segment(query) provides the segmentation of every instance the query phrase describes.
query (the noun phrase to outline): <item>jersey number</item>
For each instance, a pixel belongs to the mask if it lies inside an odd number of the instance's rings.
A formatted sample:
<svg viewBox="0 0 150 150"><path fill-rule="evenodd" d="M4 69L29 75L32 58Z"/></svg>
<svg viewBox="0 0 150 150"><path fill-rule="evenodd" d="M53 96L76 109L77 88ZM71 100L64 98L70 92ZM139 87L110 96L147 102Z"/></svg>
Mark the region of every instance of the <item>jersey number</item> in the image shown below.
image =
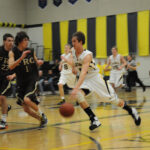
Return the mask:
<svg viewBox="0 0 150 150"><path fill-rule="evenodd" d="M26 70L26 72L29 72L29 70L28 66L25 66Z"/></svg>
<svg viewBox="0 0 150 150"><path fill-rule="evenodd" d="M67 64L64 64L64 69L67 70L68 68Z"/></svg>

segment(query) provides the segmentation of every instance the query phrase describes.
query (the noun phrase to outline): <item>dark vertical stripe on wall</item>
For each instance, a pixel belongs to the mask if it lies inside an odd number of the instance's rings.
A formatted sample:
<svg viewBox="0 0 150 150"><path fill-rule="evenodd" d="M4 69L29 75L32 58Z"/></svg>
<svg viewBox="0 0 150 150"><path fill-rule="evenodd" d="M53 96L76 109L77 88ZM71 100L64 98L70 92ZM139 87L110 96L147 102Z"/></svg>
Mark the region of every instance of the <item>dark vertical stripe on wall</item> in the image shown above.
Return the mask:
<svg viewBox="0 0 150 150"><path fill-rule="evenodd" d="M75 33L77 30L77 20L72 20L70 21L69 22L69 30L68 43L71 44L72 42L71 41L73 33Z"/></svg>
<svg viewBox="0 0 150 150"><path fill-rule="evenodd" d="M129 53L131 54L135 54L137 49L137 13L136 12L134 13L129 13L128 16L128 31L129 45Z"/></svg>
<svg viewBox="0 0 150 150"><path fill-rule="evenodd" d="M96 40L96 18L88 18L87 21L87 39L88 49L93 52L93 55L95 58L96 54L96 42L95 44Z"/></svg>
<svg viewBox="0 0 150 150"><path fill-rule="evenodd" d="M53 60L57 59L61 59L60 58L61 53L60 48L61 50L60 45L60 33L59 22L54 22L56 23L52 23L52 41L53 49L52 50Z"/></svg>
<svg viewBox="0 0 150 150"><path fill-rule="evenodd" d="M107 16L107 56L111 55L111 48L116 45L116 16L112 15L114 16Z"/></svg>

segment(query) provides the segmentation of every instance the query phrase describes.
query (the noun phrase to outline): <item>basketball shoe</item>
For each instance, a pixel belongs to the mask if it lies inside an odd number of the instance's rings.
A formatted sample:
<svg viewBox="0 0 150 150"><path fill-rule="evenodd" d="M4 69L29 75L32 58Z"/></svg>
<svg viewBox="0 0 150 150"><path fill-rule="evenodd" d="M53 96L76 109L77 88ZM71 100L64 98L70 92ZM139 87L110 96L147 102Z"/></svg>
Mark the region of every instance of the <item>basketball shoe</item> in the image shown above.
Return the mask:
<svg viewBox="0 0 150 150"><path fill-rule="evenodd" d="M131 108L132 110L132 111L131 115L134 120L135 123L138 127L141 123L141 119L139 115L138 114L137 110L135 108Z"/></svg>
<svg viewBox="0 0 150 150"><path fill-rule="evenodd" d="M45 114L43 112L41 119L40 127L43 128L46 126L48 121L47 122L47 118Z"/></svg>
<svg viewBox="0 0 150 150"><path fill-rule="evenodd" d="M91 130L93 130L99 127L100 125L101 127L101 124L96 116L95 118L94 116L94 120L91 120L91 124L89 128Z"/></svg>
<svg viewBox="0 0 150 150"><path fill-rule="evenodd" d="M7 123L2 120L0 122L0 130L3 129L9 128L8 127Z"/></svg>

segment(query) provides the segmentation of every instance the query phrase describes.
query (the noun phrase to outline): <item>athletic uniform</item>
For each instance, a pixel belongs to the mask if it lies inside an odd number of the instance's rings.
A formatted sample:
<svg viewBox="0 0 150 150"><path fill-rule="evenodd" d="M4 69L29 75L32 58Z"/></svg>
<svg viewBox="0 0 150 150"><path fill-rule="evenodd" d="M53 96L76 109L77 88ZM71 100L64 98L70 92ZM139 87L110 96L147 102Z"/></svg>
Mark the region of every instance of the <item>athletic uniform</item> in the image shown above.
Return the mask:
<svg viewBox="0 0 150 150"><path fill-rule="evenodd" d="M32 51L28 54L27 55L14 70L16 74L17 88L17 95L18 99L17 103L21 106L24 99L24 97L29 97L34 103L39 104L39 102L36 98L35 93L37 89L37 82L39 77L38 76L38 69L36 63L34 59L34 50L30 48L28 48L26 49ZM23 52L24 51L20 51L17 47L14 47L13 52L14 53L14 57L15 61L20 58Z"/></svg>
<svg viewBox="0 0 150 150"><path fill-rule="evenodd" d="M120 62L121 57L120 54L117 54L117 56L115 58L112 54L109 58L109 59L111 62L111 69L112 67L110 74L110 83L112 83L116 86L114 87L118 87L123 84L123 76L122 78L123 71L122 70L118 70L118 69L121 65L121 60Z"/></svg>
<svg viewBox="0 0 150 150"><path fill-rule="evenodd" d="M76 77L72 72L72 68L68 63L64 62L63 62L62 66L62 70L60 74L62 75L60 76L58 84L63 84L63 85L67 84L69 86L67 87L74 88L75 83L76 79ZM69 54L63 54L62 56L66 58L67 59L70 57L71 53L67 53Z"/></svg>
<svg viewBox="0 0 150 150"><path fill-rule="evenodd" d="M11 74L11 73L8 67L8 54L9 52L4 49L4 46L1 46L0 49L0 95L8 96L7 95L9 94L11 85L11 83L9 80L8 81L6 77Z"/></svg>
<svg viewBox="0 0 150 150"><path fill-rule="evenodd" d="M104 81L102 77L99 73L99 70L96 65L93 59L92 60L89 66L88 71L84 80L80 87L80 89L86 89L90 91L90 92L94 92L99 97L101 101L105 101L112 102L118 101L118 98L111 85ZM92 52L91 52L88 50L84 50L78 58L76 57L75 50L73 50L72 53L75 65L79 73L81 72L82 67L84 58L89 54L93 56Z"/></svg>

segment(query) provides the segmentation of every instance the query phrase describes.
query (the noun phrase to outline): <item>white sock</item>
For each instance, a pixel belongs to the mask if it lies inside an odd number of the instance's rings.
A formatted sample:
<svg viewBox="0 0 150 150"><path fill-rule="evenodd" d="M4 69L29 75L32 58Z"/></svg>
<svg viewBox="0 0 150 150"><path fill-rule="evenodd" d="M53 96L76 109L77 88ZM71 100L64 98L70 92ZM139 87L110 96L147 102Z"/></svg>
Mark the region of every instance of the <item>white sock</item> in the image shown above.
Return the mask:
<svg viewBox="0 0 150 150"><path fill-rule="evenodd" d="M66 98L62 97L60 98L63 100Z"/></svg>
<svg viewBox="0 0 150 150"><path fill-rule="evenodd" d="M43 113L39 107L38 112L38 113L41 117Z"/></svg>
<svg viewBox="0 0 150 150"><path fill-rule="evenodd" d="M1 120L5 122L6 122L7 114L2 114Z"/></svg>

